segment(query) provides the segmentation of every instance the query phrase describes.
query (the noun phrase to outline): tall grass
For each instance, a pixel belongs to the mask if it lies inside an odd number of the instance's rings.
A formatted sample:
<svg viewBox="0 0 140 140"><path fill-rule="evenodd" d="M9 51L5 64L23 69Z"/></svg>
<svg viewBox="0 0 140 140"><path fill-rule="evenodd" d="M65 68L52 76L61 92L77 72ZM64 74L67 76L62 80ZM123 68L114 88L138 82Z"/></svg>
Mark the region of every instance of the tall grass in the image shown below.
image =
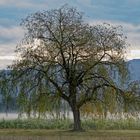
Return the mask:
<svg viewBox="0 0 140 140"><path fill-rule="evenodd" d="M99 130L97 129L108 130L140 130L140 121L138 118L137 120L133 119L126 119L114 120L100 119L96 119L94 120L87 120L83 122L83 127L86 129L95 129Z"/></svg>
<svg viewBox="0 0 140 140"><path fill-rule="evenodd" d="M21 129L69 129L71 125L71 124L70 120L53 120L37 119L28 119L20 120L22 119L10 120L4 120L4 119L0 121L0 129L8 128Z"/></svg>
<svg viewBox="0 0 140 140"><path fill-rule="evenodd" d="M67 129L71 129L73 128L73 124L71 120L58 120L54 119L50 120L40 119L28 119L20 120L22 119L10 120L6 120L2 119L4 120L0 120L0 129L10 128L19 129L60 129L62 130ZM87 120L82 121L82 125L84 129L89 130L124 130L140 130L140 121L138 118L137 120L133 119L125 119L115 120L97 119Z"/></svg>

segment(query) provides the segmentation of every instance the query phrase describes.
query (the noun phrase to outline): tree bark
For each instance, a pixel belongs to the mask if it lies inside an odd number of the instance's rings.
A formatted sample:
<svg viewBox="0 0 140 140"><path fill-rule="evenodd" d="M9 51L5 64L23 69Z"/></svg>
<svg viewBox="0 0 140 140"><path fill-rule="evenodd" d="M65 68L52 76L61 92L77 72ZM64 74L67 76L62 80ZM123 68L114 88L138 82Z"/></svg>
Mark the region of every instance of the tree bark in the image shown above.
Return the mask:
<svg viewBox="0 0 140 140"><path fill-rule="evenodd" d="M74 122L73 131L83 131L82 127L81 126L80 113L80 111L78 107L76 106L71 106L72 109Z"/></svg>

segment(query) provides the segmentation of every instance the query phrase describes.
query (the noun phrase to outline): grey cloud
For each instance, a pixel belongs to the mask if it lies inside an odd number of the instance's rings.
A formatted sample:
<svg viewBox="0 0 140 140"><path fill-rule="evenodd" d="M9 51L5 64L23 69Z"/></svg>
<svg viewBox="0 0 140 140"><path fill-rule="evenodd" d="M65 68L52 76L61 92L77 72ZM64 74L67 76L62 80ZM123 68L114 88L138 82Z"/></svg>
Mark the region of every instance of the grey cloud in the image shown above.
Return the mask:
<svg viewBox="0 0 140 140"><path fill-rule="evenodd" d="M16 48L16 41L15 43L11 43L7 42L9 43L0 44L0 56L8 56L9 55L10 56L16 54L14 52Z"/></svg>
<svg viewBox="0 0 140 140"><path fill-rule="evenodd" d="M0 59L0 69L6 69L7 67L8 66L12 64L13 62L13 60L9 60L5 59L1 60L3 59Z"/></svg>
<svg viewBox="0 0 140 140"><path fill-rule="evenodd" d="M23 29L20 27L16 26L8 27L4 27L0 26L0 68L3 68L7 66L7 64L9 64L13 61L10 59L13 59L13 57L15 54L16 45L18 44L23 37L24 33Z"/></svg>
<svg viewBox="0 0 140 140"><path fill-rule="evenodd" d="M108 23L115 26L120 26L120 25L122 26L124 35L128 36L127 37L127 41L129 45L130 43L130 48L128 48L132 50L135 49L140 49L140 24L137 25L129 23L117 21L107 20L89 20L89 24L93 25L105 23Z"/></svg>
<svg viewBox="0 0 140 140"><path fill-rule="evenodd" d="M33 8L40 8L46 6L44 5L45 3L44 2L40 3L36 1L38 0L34 1L33 0L31 1L27 0L21 1L23 0L0 0L0 5L3 6L10 6L15 7L26 8L30 8L28 7Z"/></svg>
<svg viewBox="0 0 140 140"><path fill-rule="evenodd" d="M139 15L140 17L140 0L77 0L77 7L83 7L79 9L84 9L84 12L90 16L91 18L98 19L114 20L118 20L126 22L136 23L139 24L140 20Z"/></svg>
<svg viewBox="0 0 140 140"><path fill-rule="evenodd" d="M20 40L22 37L23 39L24 34L24 30L20 27L17 26L7 27L0 26L0 42L1 42L5 40L5 41L10 40L12 42L16 42Z"/></svg>

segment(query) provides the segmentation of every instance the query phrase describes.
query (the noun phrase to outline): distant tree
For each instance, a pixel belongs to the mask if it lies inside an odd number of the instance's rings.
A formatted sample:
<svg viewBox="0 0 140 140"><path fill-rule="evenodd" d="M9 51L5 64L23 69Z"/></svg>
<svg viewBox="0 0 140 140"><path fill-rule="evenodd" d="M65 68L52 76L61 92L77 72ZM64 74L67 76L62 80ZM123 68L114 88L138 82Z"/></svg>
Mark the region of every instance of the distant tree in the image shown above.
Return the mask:
<svg viewBox="0 0 140 140"><path fill-rule="evenodd" d="M115 27L108 24L96 25L97 26L90 25L84 21L82 14L75 9L76 8L71 8L65 5L58 9L40 12L35 13L30 15L22 21L21 25L25 28L26 31L25 36L21 43L17 47L16 52L19 57L10 68L13 70L13 84L18 83L19 87L18 89L20 93L19 96L24 96L25 99L29 101L30 105L33 106L32 109L36 109L38 102L42 103L38 106L44 106L43 103L47 106L45 102L47 102L48 97L53 97L52 103L55 104L55 100L58 98L65 100L69 105L73 113L74 123L74 130L77 131L82 130L80 116L80 108L86 103L92 101L92 102L103 99L105 93L104 90L109 87L115 90L116 96L116 100L119 98L123 98L124 95L122 90L117 83L120 83L121 79L124 80L127 72L127 68L124 59L124 51L127 46L125 39L123 35L120 27ZM113 69L118 72L118 82L114 81L112 74ZM26 102L22 102L27 105Z"/></svg>
<svg viewBox="0 0 140 140"><path fill-rule="evenodd" d="M11 81L8 81L9 77L7 76L9 76L8 71L5 71L1 70L0 73L0 100L1 106L0 106L2 113L4 110L7 114L9 110L10 111L14 111L18 109L17 108L15 101L16 101L15 96L11 96L10 92L10 88L9 88L12 83Z"/></svg>

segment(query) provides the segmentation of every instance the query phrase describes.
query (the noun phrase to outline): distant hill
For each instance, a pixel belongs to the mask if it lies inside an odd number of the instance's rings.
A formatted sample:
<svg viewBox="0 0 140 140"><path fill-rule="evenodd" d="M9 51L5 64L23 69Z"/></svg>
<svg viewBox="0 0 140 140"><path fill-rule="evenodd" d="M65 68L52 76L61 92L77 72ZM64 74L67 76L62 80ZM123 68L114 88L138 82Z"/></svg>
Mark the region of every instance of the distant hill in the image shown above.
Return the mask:
<svg viewBox="0 0 140 140"><path fill-rule="evenodd" d="M134 59L129 61L128 60L128 64L130 73L130 80L133 81L137 81L135 80L140 81L140 59Z"/></svg>

